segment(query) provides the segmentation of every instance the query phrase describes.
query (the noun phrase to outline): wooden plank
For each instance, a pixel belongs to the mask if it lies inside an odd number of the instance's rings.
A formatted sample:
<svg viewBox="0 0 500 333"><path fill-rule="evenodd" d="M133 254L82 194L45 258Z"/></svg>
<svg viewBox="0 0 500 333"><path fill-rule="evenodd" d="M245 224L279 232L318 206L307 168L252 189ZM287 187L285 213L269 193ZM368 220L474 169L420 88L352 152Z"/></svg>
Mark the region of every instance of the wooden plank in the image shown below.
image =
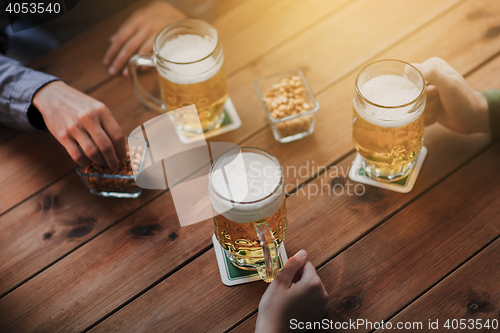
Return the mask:
<svg viewBox="0 0 500 333"><path fill-rule="evenodd" d="M500 51L500 38L484 38L497 25L500 18L500 4L493 0L478 0L461 4L439 19L422 28L405 40L376 57L376 59L391 58L400 59L412 62L421 62L432 56L441 56L465 76L469 72ZM285 168L297 170L302 167L303 173L289 173L287 180L288 184L298 185L315 174L319 167L329 165L353 150L352 141L352 100L355 78L361 67L358 67L354 72L320 93L317 97L321 106L314 133L310 136L301 140L286 144L279 143L274 138L269 127L242 143L243 145L262 148L276 156ZM500 83L494 75L480 75L467 79L475 89L484 90L496 87L500 87ZM311 62L320 65L310 70L321 72L313 75L326 77L321 80L326 81L329 73L322 73L321 57ZM492 71L498 69L498 59L495 66ZM300 57L297 64L302 62Z"/></svg>
<svg viewBox="0 0 500 333"><path fill-rule="evenodd" d="M500 212L500 189L497 185L500 177L495 171L500 164L500 146L496 145L451 176L380 227L322 267L319 273L330 296L328 317L335 321L358 318L363 318L372 322L386 319L464 262L477 251L499 236L500 221L497 217Z"/></svg>
<svg viewBox="0 0 500 333"><path fill-rule="evenodd" d="M117 29L124 20L128 17L138 8L147 1L137 1L125 9L103 21L55 49L29 64L28 66L36 70L50 74L65 80L65 82L79 90L87 92L100 83L110 78L107 72L107 68L102 64L102 60L109 45L109 38ZM7 128L0 128L0 144L6 137L10 138L24 133Z"/></svg>
<svg viewBox="0 0 500 333"><path fill-rule="evenodd" d="M484 172L494 172L500 162L500 148L496 147L464 167L378 228L330 261L331 257L382 221L399 206L409 203L415 198L415 191L408 196L368 187L364 196L326 195L314 197L304 206L307 197L299 192L288 199L290 222L286 243L289 256L301 248L306 249L312 262L317 266L329 262L318 271L330 297L329 314L332 319L361 318L380 320L388 317L374 317L371 312L397 310L404 304L398 298L409 297L403 288L413 288L420 292L479 248L498 235L500 221L493 222L493 217L500 212L500 191L494 183L500 179L500 174L489 179L480 175ZM220 283L213 251L209 251L195 260L95 327L92 331L104 332L128 329L157 331L159 326L174 331L185 329L189 331L219 332L226 330L256 309L265 285L261 282L227 288ZM429 155L429 161L439 162L455 163L436 155ZM422 174L416 192L423 193L422 185L430 179ZM360 305L352 309L345 303L359 296ZM440 173L439 168L430 168L427 163L426 173ZM464 193L463 196L450 197L449 193ZM208 318L201 322L194 318ZM462 209L465 202L469 208ZM255 316L248 320L255 322Z"/></svg>
<svg viewBox="0 0 500 333"><path fill-rule="evenodd" d="M222 15L212 23L218 29L225 55L225 64L228 75L233 73L259 58L265 56L280 44L285 42L324 19L347 4L352 5L346 0L339 0L335 1L323 0L302 1L298 0L279 1L254 0L247 1L224 15Z"/></svg>
<svg viewBox="0 0 500 333"><path fill-rule="evenodd" d="M81 328L87 327L198 253L209 245L213 227L211 222L204 222L180 229L168 192L108 230L10 293L0 300L0 308L5 308L9 304L17 305L4 312L7 322L26 331L34 330L67 330L77 326ZM367 187L366 192L362 197L342 196L313 196L306 206L307 193L297 192L288 199L289 231L286 242L288 253L292 254L304 246L309 251L315 264L328 260L332 253L338 252L393 212L399 209L442 179L476 152L476 142L481 136L463 137L435 127L428 136L430 154L414 190L408 196ZM154 302L162 302L168 307L188 286L188 281L200 285L208 292L213 284L221 285L210 296L219 304L228 292L234 294L234 290L222 286L219 276L214 273L207 275L208 288L203 280L192 281L190 276L183 273L180 279L186 282L174 285L179 294L154 294L164 298ZM239 310L237 318L220 314L215 331L222 327L226 328L255 309L260 292L247 308ZM140 226L152 231L148 237L138 237L130 232ZM346 171L352 160L351 156L338 166ZM317 240L312 244L305 235L318 235ZM216 273L215 258L210 255L211 269ZM317 179L315 183L331 183L331 178ZM34 293L42 284L48 292ZM136 309L137 314L146 320L148 316ZM165 319L174 320L177 316L168 314ZM335 235L330 235L323 230L335 230ZM69 310L73 314L70 321L67 316ZM214 304L208 304L206 310L211 309ZM198 302L200 307L205 307L205 303ZM448 142L458 143L449 147ZM194 313L202 310L194 307ZM78 276L78 281L73 280L73 276ZM164 283L171 284L167 278ZM331 216L337 216L332 222ZM370 216L368 223L365 216Z"/></svg>
<svg viewBox="0 0 500 333"><path fill-rule="evenodd" d="M249 309L256 309L262 295L267 288L267 284L263 282L257 282L231 287L224 286L221 282L213 247L185 267L127 306L95 327L89 332L121 332L125 330L134 331L162 332L166 330L170 332L212 332L216 333L223 332L248 314ZM160 293L157 297L152 297L152 291ZM251 332L256 331L254 326Z"/></svg>
<svg viewBox="0 0 500 333"><path fill-rule="evenodd" d="M500 294L500 240L498 239L491 244L453 273L389 321L395 328L398 322L422 322L422 328L429 329L429 321L433 323L437 322L438 328L432 332L442 332L459 331L458 329L444 327L448 318L450 326L460 324L461 319L465 320L467 329L462 331L487 332L497 331L492 327L486 328L479 326L478 321L482 324L489 320L490 325L495 320L494 327L498 328L500 324L498 316L500 309L498 302ZM455 318L459 323L451 323ZM382 332L391 330L376 330Z"/></svg>
<svg viewBox="0 0 500 333"><path fill-rule="evenodd" d="M76 166L64 149L49 133L28 133L12 138L6 145L0 145L0 160L2 160L2 171L0 175L0 183L4 184L0 189L0 214L34 194L70 172ZM105 100L113 115L127 135L139 124L158 115L156 112L145 110L135 98L128 99L123 97L134 95L126 78L120 77L90 95L100 100Z"/></svg>
<svg viewBox="0 0 500 333"><path fill-rule="evenodd" d="M102 60L106 51L109 46L109 37L114 34L123 21L127 19L134 11L147 1L142 0L135 2L130 6L98 24L64 44L33 62L30 66L35 69L61 78L69 84L77 89L85 92L108 78L107 68L103 65Z"/></svg>
<svg viewBox="0 0 500 333"><path fill-rule="evenodd" d="M208 242L207 244L209 244Z"/></svg>
<svg viewBox="0 0 500 333"><path fill-rule="evenodd" d="M19 208L12 210L0 217L0 251L3 259L0 263L0 296L6 292L45 267L49 265L91 238L161 193L160 191L145 190L138 200L130 200L95 197L89 191L76 173L72 173L70 176L32 197Z"/></svg>
<svg viewBox="0 0 500 333"><path fill-rule="evenodd" d="M236 40L230 39L231 47L226 52L226 57L239 60L240 64L250 61L259 56L282 38L288 38L327 13L340 7L346 0L331 2L326 0L310 2L309 10L314 10L314 14L294 25L293 30L288 27L290 20L304 10L305 2L297 0L298 6L291 7L289 11L285 10L287 1L276 2L269 6L263 6L268 9L261 16L263 0L257 2L244 2L219 19L217 27L223 36L231 36L234 32L235 21L245 23L247 19L237 21L242 14L246 12L249 18L259 18L252 21L256 26L243 29ZM129 15L131 8L114 16L71 41L59 49L47 55L37 62L35 67L61 77L74 86L84 91L103 81L108 76L98 57L102 58L107 46L107 37L123 19ZM75 165L57 142L42 134L38 134L40 141L33 155L43 170L53 167L53 159L60 160L56 171L47 176L43 172L41 178L37 169L29 169L21 174L16 166L23 159L29 159L25 154L29 141L38 140L38 136L31 136L20 138L9 147L0 147L0 158L10 162L5 166L7 171L0 176L0 181L4 178L10 180L10 186L0 188L0 214L54 181L62 175L70 171ZM147 117L136 117L144 111L135 97L126 78L117 77L90 95L108 106L126 134L145 119L153 118L157 113L146 111ZM153 71L145 74L142 80L150 90L155 86L156 75ZM249 34L255 34L254 51L250 52L243 44L247 45ZM279 23L288 29L274 29L269 34L265 28ZM246 134L241 132L234 142L240 142ZM12 190L21 186L22 190L11 196ZM12 150L19 151L20 155L12 156ZM283 12L283 16L275 16L279 12ZM43 157L50 155L50 160Z"/></svg>
<svg viewBox="0 0 500 333"><path fill-rule="evenodd" d="M6 175L10 179L18 179L21 184L27 184L27 188L17 191L15 196L9 196L9 189L7 187L4 195L6 199L3 202L5 206L4 211L14 204L54 181L57 173L50 177L39 177L40 173L35 174L29 172L20 176L14 166L18 163L19 159L14 159L8 154L6 160L10 160L13 168L8 168L17 173ZM137 117L137 114L141 112L136 101L125 104L125 101L117 106L116 101L125 96L131 96L130 88L121 89L121 84L126 84L119 81L124 79L120 78L118 81L114 81L95 92L96 96L104 98L111 98L115 101L110 104L111 110L120 110L124 104L135 113L127 114L121 111L115 114L124 116L117 120L124 119L131 122L128 124L133 124ZM279 150L275 152L285 166L294 165L299 165L304 163L304 157L310 157L310 160L315 161L312 156L307 156L307 151L312 150L306 146L301 148L301 151L305 152L306 156L302 156L297 154L285 154L283 157ZM340 146L334 146L327 151L337 150L340 152L337 156L344 154L350 149L350 139L347 141L338 140L337 136L328 135L328 142L337 141L344 144L344 151L342 151ZM40 161L42 161L41 165L47 165L48 170L51 166L54 158L44 159L43 149L36 149L41 156ZM68 165L68 173L73 164L65 154L60 152L66 158L65 163L58 164L62 170L64 165ZM350 92L347 91L340 96L346 96L346 104L350 104ZM347 114L343 112L335 112L336 115L343 117ZM345 125L342 130L350 131L350 126ZM345 123L350 123L350 114L345 119ZM351 83L346 81L345 86L351 89ZM148 113L148 116L142 119L155 116L155 113ZM325 132L331 133L331 128L325 127ZM14 188L18 187L14 181L11 187ZM327 122L320 122L321 126L327 125ZM330 103L334 104L334 99L330 99ZM337 124L342 124L343 122L333 121ZM337 133L341 137L345 137L341 133ZM290 175L289 176L289 183L292 183ZM57 142L52 145L58 147ZM305 140L300 142L311 143ZM214 140L220 140L218 137ZM45 175L46 171L41 173ZM326 157L333 158L336 156ZM31 274L35 274L34 270ZM315 165L322 165L320 163ZM280 145L276 148L283 146Z"/></svg>
<svg viewBox="0 0 500 333"><path fill-rule="evenodd" d="M234 141L234 137L247 137L254 133L256 129L264 127L267 123L266 116L254 90L251 88L254 81L258 78L294 68L301 69L314 92L319 92L353 71L361 65L401 40L431 20L439 16L462 1L458 0L434 1L429 0L421 1L406 1L383 0L379 1L359 0L314 26L245 68L229 79L229 93L242 120L242 125L238 131L230 132L218 137L220 141ZM274 141L268 130L255 137L266 135L269 141ZM322 103L320 115L327 110ZM351 89L353 84L350 80Z"/></svg>
<svg viewBox="0 0 500 333"><path fill-rule="evenodd" d="M195 254L205 250L209 241L213 227L212 222L208 221L181 228L178 222L169 191L164 195L124 220L112 227L106 232L80 247L83 251L76 250L69 255L1 299L2 318L0 324L0 328L7 329L14 327L21 331L39 330L64 331L82 330L130 298L138 291L146 288L164 275ZM38 319L30 324L17 322L18 317L10 310L14 310L23 316ZM29 290L30 296L26 298L27 303L21 304L17 294L23 290ZM43 286L44 292L38 292L41 279L48 283ZM44 306L34 300L33 296L40 298ZM74 259L80 264L68 266Z"/></svg>
<svg viewBox="0 0 500 333"><path fill-rule="evenodd" d="M310 32L307 32L307 39L303 34L291 42L296 48L300 48L298 43L304 43L304 47L309 48L311 43L316 43L317 47L321 46L331 33L342 28L351 29L349 25L357 27L356 22L362 21L366 12L370 12L370 6L374 6L373 11L377 8L393 8L394 12L398 12L400 15L394 15L389 11L383 11L383 16L369 16L365 22L366 26L372 25L374 29L369 29L370 43L366 44L362 44L363 52L360 52L366 61L381 45L387 45L401 38L403 32L407 33L416 28L426 20L435 16L445 9L444 2L448 7L454 4L458 0L449 0L442 2L438 5L433 5L419 2L417 6L415 2L410 2L409 5L402 5L402 1L390 0L385 0L382 2L373 3L368 0L360 0L360 2L356 2L311 29L318 35L315 41L310 40ZM248 96L235 95L234 100L243 121L242 127L238 130L218 137L213 140L222 141L239 142L264 124L264 118L255 117L255 110L260 109L248 101ZM118 78L109 85L117 87L114 91L105 87L97 91L92 95L106 104L112 111L117 110L114 114L123 113L116 104L116 100L121 98L130 99L126 106L137 105L137 101L132 97L129 86L123 87L117 83L124 83L122 78ZM41 189L44 183L46 185L56 180L51 177L49 182L36 183L32 183L28 181L30 173L21 177L18 173L17 177L8 177L17 181L11 186L17 186L17 182L37 185L31 187L29 191L20 193L3 204L6 208L0 209L0 213L6 209L10 208L13 203L18 203L20 198L25 198ZM253 72L254 66L250 68L230 79L230 90L236 89L247 94L251 93L255 99L255 94L249 87L249 82L244 82L240 79L247 77L249 72L253 76L260 74ZM265 66L257 65L261 68L273 69L273 66L269 62L274 61L276 65L280 63L277 52L273 52L263 59ZM417 20L414 24L407 26L406 21L401 19L401 17L413 17L415 14L415 10L423 11L422 19ZM322 62L314 61L310 56L303 58L299 61L309 61L312 63L316 63L319 69L331 61L327 57L320 58ZM344 56L350 61L343 65L347 68L354 68L359 65L357 57L352 57ZM398 24L402 26L395 35L389 32L394 28L388 24ZM72 167L72 163L66 154L61 152L61 159L67 163ZM359 51L359 49L342 48L342 52L350 53ZM342 40L346 41L350 41L353 36L345 35L340 35ZM360 4L366 7L365 10L360 10ZM326 79L324 71L318 70L323 73L323 79ZM379 24L384 21L388 23L384 25ZM260 119L260 123L255 123L256 119ZM331 140L330 129L327 132ZM133 123L134 119L126 118ZM392 36L389 38L382 37L387 35ZM274 139L268 139L274 144ZM0 146L0 155L2 155L2 149ZM42 149L38 154L44 154ZM15 159L10 162L15 165ZM0 189L0 198L2 198L2 192ZM311 82L312 83L317 80L313 78ZM250 145L256 145L252 142L249 142ZM351 127L341 126L345 129ZM265 133L269 138L269 132ZM326 124L320 120L319 123ZM349 88L352 84L349 81ZM153 86L153 82L148 81ZM347 96L351 94L346 94L342 96ZM135 124L140 123L136 120ZM260 64L261 60L257 63ZM431 2L431 0L425 0Z"/></svg>
<svg viewBox="0 0 500 333"><path fill-rule="evenodd" d="M472 1L462 4L447 15L445 19L440 19L419 30L409 38L381 55L376 59L387 58L403 59L412 62L421 62L431 56L437 56L447 60L461 73L466 73L478 65L471 60L471 54L478 58L488 58L498 53L500 44L499 22L500 14L500 5L495 1ZM421 40L426 40L427 48L422 48L417 43ZM468 45L467 50L463 49L463 45ZM428 49L433 51L430 56Z"/></svg>
<svg viewBox="0 0 500 333"><path fill-rule="evenodd" d="M5 211L18 202L23 200L36 191L56 180L58 175L68 172L74 165L65 153L63 149L56 142L46 135L43 140L36 140L37 136L27 137L20 137L12 149L5 150L5 160L10 161L5 170L12 171L4 174L6 179L17 179L19 182L9 182L10 186L0 191L2 205L0 207L0 213ZM135 113L131 114L125 114L121 109L124 104L116 105L116 100L126 97L133 98L127 82L121 77L97 90L93 95L97 98L105 102L112 110L116 110L115 115L125 132L129 132L135 124L140 123L139 120L143 121L157 115L149 111L147 117L137 117L137 113L142 111L135 99L132 105L127 104L127 108ZM259 20L271 20L278 12L282 11L285 15L279 19L273 18L273 24L280 23L290 19L299 12L304 10L303 5L293 7L293 11L283 11L284 2L279 2L269 7L265 15L259 15ZM23 146L28 146L31 141L37 141L38 145L32 149L32 156L36 159L43 170L32 171L20 170L25 173L19 173L19 169L15 167L21 160L26 159L26 152ZM13 276L9 283L5 282L4 288L1 291L7 290L21 281L29 277L40 269L40 264L34 262L32 263L25 263L29 268ZM308 16L307 20L302 20L300 24L294 26L294 29L276 30L278 37L284 38L298 31L302 24L310 24L320 14L324 15L324 11L315 11L316 14ZM258 25L259 33L252 28L243 29L239 36L244 37L252 33L256 33L257 37L262 37L263 32L262 27L266 26L263 21L262 25ZM220 30L228 35L229 31L228 26L224 27L235 20L229 20L230 16L224 16L218 21L221 28ZM62 50L64 57L68 56L65 52L79 52L79 45L74 45L70 42L69 46L63 48ZM263 46L258 43L273 43L277 41L272 38L267 39L261 38L257 38L256 46ZM95 32L92 31L83 35L78 41L85 38L90 39ZM21 212L38 199L38 197L20 208ZM63 220L71 218L72 212L68 210L68 216L63 215L58 217ZM314 6L310 7L310 11L325 4L314 2ZM35 243L39 238L38 233L30 233ZM58 257L58 256L48 256L47 260L40 261L46 265L48 261ZM342 1L329 6L334 9L341 5ZM59 162L54 170L52 160L59 159ZM48 145L52 154L46 158L46 153ZM256 12L258 7L254 1L252 12ZM107 30L117 18L113 18L110 24L106 23ZM92 77L97 78L100 74L91 71ZM150 78L154 80L155 75L146 74L146 78ZM15 187L17 195L12 196L11 193ZM69 251L75 247L61 249L61 251ZM30 256L23 256L21 260L29 260ZM92 60L91 55L85 55L88 61ZM12 151L19 152L19 155L13 156ZM14 242L5 246L14 246L18 243ZM242 52L236 47L233 52ZM245 56L249 57L249 52L244 51ZM129 128L125 128L124 122L127 122ZM126 89L121 89L122 85L127 85ZM102 26L95 29L103 30ZM52 243L50 244L57 247L59 245ZM236 14L241 16L241 10ZM58 153L63 158L57 158ZM5 274L11 274L6 269ZM72 191L71 187L65 190ZM260 52L266 50L261 48ZM244 7L247 11L250 8ZM85 40L82 44L88 43ZM57 66L52 70L57 70ZM110 104L109 99L113 99ZM45 177L40 177L41 173ZM62 252L56 252L60 255ZM70 80L71 76L66 79ZM22 187L18 186L22 183ZM151 84L152 81L147 81ZM48 251L49 254L53 252Z"/></svg>
<svg viewBox="0 0 500 333"><path fill-rule="evenodd" d="M226 57L226 70L230 73L269 51L277 42L289 38L303 29L345 4L347 0L334 1L322 0L317 0L306 3L299 0L270 2L263 0L243 1L218 17L214 23L220 34ZM99 24L33 63L32 67L36 69L62 78L79 90L86 91L109 78L107 67L102 64L102 60L109 45L108 39L129 16L148 1L140 1ZM248 43L248 39L252 39L254 43Z"/></svg>

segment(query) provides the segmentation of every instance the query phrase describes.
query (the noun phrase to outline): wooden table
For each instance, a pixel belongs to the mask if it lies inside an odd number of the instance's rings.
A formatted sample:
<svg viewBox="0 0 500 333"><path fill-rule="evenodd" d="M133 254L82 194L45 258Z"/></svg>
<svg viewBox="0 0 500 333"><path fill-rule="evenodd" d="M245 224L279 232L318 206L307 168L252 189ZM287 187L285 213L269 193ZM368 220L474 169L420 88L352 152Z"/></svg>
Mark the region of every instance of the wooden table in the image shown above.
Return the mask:
<svg viewBox="0 0 500 333"><path fill-rule="evenodd" d="M307 195L312 186L353 183L346 174L355 154L351 139L351 103L355 76L366 63L389 57L418 63L432 56L441 56L465 76L474 89L500 88L500 3L495 0L310 0L241 0L214 22L224 46L230 94L243 122L240 129L212 139L263 148L276 156L284 167L304 167L308 172L287 177L289 188L302 188L287 197L289 228L285 243L289 255L306 248L329 294L327 318L339 322L362 319L374 322L422 322L426 331L428 321L439 320L441 332L453 332L442 328L447 319L500 319L500 146L491 143L490 135L458 135L436 124L425 129L425 143L429 152L413 191L406 195L367 186L364 195ZM75 165L49 133L28 134L0 128L0 332L124 332L249 332L254 329L258 303L267 286L263 281L227 288L220 280L211 238L213 227L211 220L180 228L169 191L146 191L136 200L109 199L92 196L75 173ZM126 134L156 113L143 108L133 94L127 78L109 77L101 61L110 36L133 9L121 12L39 60L32 67L58 76L108 105ZM321 105L314 134L302 140L284 145L274 140L252 85L256 78L296 67L303 71ZM156 85L153 72L142 77L152 86ZM320 165L329 167L328 172L316 173Z"/></svg>

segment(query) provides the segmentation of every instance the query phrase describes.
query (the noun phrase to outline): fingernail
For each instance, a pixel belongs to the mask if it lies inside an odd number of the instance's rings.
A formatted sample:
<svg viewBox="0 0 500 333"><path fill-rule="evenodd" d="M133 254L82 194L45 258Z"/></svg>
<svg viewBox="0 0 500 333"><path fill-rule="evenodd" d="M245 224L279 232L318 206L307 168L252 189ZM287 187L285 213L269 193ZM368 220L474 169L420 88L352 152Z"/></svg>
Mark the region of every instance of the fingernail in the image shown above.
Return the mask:
<svg viewBox="0 0 500 333"><path fill-rule="evenodd" d="M304 250L300 250L296 255L305 256L303 257L307 256L307 252Z"/></svg>
<svg viewBox="0 0 500 333"><path fill-rule="evenodd" d="M109 61L106 57L103 61L104 66L105 65L109 65Z"/></svg>
<svg viewBox="0 0 500 333"><path fill-rule="evenodd" d="M111 67L108 71L109 74L111 75L115 75L116 73L116 69L113 67Z"/></svg>

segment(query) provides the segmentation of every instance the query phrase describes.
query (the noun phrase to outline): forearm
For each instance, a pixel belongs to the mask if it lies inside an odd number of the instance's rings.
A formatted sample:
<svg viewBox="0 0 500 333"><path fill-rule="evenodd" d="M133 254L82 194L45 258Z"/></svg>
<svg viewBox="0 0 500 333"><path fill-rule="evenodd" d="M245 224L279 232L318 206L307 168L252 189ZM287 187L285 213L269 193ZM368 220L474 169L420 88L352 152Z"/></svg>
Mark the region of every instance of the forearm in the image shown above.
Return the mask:
<svg viewBox="0 0 500 333"><path fill-rule="evenodd" d="M20 63L0 54L0 123L9 127L25 130L33 130L37 128L41 129L44 125L42 119L32 104L33 98L36 92L45 85L51 82L59 79L53 76L46 74L24 67Z"/></svg>
<svg viewBox="0 0 500 333"><path fill-rule="evenodd" d="M490 124L492 140L495 142L500 142L500 90L496 89L492 89L483 93L487 100L488 104Z"/></svg>

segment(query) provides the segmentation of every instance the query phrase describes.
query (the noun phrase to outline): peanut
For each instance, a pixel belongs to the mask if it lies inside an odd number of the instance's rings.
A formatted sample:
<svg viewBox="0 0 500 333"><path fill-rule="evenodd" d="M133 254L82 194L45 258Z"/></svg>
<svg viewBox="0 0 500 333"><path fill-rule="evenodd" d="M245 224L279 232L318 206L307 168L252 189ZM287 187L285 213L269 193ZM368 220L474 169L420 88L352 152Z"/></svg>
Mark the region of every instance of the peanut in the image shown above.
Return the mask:
<svg viewBox="0 0 500 333"><path fill-rule="evenodd" d="M141 146L137 147L131 147L124 161L120 165L118 170L113 171L106 167L99 166L92 164L84 169L84 173L90 173L112 175L131 175L138 172L139 170L142 159L142 154L145 149ZM138 191L138 187L135 183L133 179L103 178L99 177L85 177L90 187L97 191L118 192L127 192L132 193Z"/></svg>
<svg viewBox="0 0 500 333"><path fill-rule="evenodd" d="M282 78L279 83L275 83L265 94L265 102L273 118L279 119L311 110L313 105L306 102L306 91L300 76L293 76L288 78ZM307 131L310 127L313 118L312 114L282 122L276 124L276 128L281 136L284 137Z"/></svg>

